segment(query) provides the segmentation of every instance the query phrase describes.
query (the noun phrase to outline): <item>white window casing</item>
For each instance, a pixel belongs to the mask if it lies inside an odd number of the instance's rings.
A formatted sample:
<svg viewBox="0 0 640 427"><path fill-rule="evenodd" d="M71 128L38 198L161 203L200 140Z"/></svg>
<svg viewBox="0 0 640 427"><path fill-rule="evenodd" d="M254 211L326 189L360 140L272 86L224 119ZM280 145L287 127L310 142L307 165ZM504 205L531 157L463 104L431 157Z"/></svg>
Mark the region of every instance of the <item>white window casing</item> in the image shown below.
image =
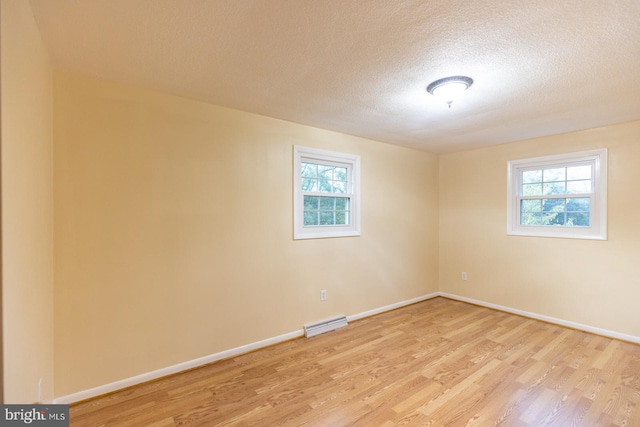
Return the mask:
<svg viewBox="0 0 640 427"><path fill-rule="evenodd" d="M303 239L360 236L360 156L338 152L294 145L293 150L294 157L293 174L293 216L294 240Z"/></svg>
<svg viewBox="0 0 640 427"><path fill-rule="evenodd" d="M509 161L507 183L507 235L527 236L607 240L607 149L592 150Z"/></svg>

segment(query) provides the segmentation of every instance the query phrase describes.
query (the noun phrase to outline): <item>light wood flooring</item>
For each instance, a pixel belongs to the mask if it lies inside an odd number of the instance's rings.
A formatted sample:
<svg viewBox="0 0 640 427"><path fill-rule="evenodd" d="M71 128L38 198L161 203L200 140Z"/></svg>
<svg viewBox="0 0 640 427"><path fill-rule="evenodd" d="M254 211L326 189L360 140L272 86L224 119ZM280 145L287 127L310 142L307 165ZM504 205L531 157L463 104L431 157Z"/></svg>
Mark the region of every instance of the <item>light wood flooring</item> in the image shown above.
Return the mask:
<svg viewBox="0 0 640 427"><path fill-rule="evenodd" d="M301 338L71 406L71 426L296 426L496 426L640 426L640 346L443 298L430 300L355 322L344 328L309 339Z"/></svg>

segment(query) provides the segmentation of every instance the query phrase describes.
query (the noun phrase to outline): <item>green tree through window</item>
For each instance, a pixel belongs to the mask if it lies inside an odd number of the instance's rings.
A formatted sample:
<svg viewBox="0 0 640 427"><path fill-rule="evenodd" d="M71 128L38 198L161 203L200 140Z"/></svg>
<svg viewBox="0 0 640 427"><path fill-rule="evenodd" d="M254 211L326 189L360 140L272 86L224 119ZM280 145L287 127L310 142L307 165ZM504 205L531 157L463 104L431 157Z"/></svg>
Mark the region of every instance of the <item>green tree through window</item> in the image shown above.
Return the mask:
<svg viewBox="0 0 640 427"><path fill-rule="evenodd" d="M521 171L521 193L523 197L520 202L521 224L529 226L549 226L586 227L590 226L590 198L584 196L592 193L593 183L593 173L591 165L574 165L568 166L535 169Z"/></svg>

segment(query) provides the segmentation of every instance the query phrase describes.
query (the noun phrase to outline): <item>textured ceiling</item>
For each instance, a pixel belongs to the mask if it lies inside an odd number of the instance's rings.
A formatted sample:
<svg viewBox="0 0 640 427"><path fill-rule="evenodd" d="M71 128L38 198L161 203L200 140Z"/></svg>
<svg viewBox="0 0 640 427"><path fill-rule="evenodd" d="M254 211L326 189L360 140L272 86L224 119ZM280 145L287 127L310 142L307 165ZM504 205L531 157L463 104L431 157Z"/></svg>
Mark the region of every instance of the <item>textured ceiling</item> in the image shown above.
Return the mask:
<svg viewBox="0 0 640 427"><path fill-rule="evenodd" d="M484 1L296 0L31 0L33 11L55 68L175 94L245 111L438 153L443 153L640 119L640 0L488 0ZM449 108L424 90L431 81L450 75L472 76L475 84Z"/></svg>

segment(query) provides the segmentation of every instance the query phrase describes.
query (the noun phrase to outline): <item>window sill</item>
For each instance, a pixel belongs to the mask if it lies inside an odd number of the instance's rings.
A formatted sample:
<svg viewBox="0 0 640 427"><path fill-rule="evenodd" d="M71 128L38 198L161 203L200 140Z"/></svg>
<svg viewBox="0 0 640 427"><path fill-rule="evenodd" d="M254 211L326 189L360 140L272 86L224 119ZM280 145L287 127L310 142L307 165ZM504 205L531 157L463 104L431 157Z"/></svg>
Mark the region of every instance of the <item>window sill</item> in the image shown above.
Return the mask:
<svg viewBox="0 0 640 427"><path fill-rule="evenodd" d="M540 229L532 230L508 230L507 235L511 236L534 237L553 238L574 239L607 241L607 236L602 234L596 233L591 230L584 230L584 232L575 232L578 231L574 229L568 230L564 229L560 230L554 230L547 227L540 227Z"/></svg>

